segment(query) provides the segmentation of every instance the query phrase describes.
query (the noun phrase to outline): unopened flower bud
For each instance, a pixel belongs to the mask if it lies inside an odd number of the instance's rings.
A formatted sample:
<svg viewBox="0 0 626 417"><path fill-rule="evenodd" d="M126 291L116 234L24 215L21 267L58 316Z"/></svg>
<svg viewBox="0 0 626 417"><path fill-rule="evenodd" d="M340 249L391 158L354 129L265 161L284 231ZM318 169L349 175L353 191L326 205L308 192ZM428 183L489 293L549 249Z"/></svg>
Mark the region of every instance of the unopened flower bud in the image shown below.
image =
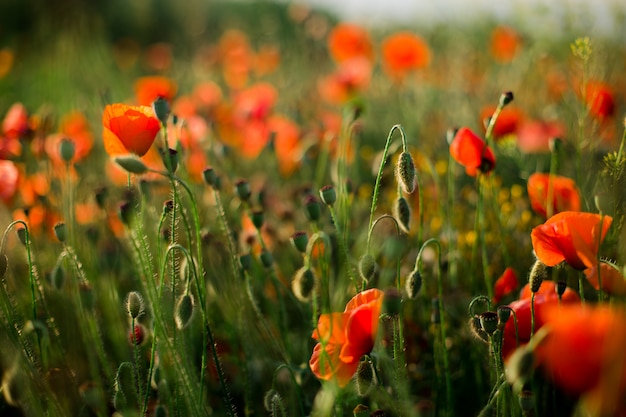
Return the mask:
<svg viewBox="0 0 626 417"><path fill-rule="evenodd" d="M306 253L307 248L309 239L308 240L308 235L303 231L299 231L294 233L291 237L291 241L293 245L298 251L302 253Z"/></svg>
<svg viewBox="0 0 626 417"><path fill-rule="evenodd" d="M117 392L121 392L127 402L136 399L136 392L135 388L134 377L135 373L133 364L130 362L122 362L118 367L114 382L114 387Z"/></svg>
<svg viewBox="0 0 626 417"><path fill-rule="evenodd" d="M486 343L489 343L489 336L482 327L479 316L475 315L470 318L468 323L471 333L478 339Z"/></svg>
<svg viewBox="0 0 626 417"><path fill-rule="evenodd" d="M500 97L499 103L501 107L503 107L507 105L513 101L514 97L514 96L513 92L509 91L502 93L502 95Z"/></svg>
<svg viewBox="0 0 626 417"><path fill-rule="evenodd" d="M166 151L162 151L160 152L162 160L164 165L171 173L175 173L178 167L179 160L178 155L178 151L169 147Z"/></svg>
<svg viewBox="0 0 626 417"><path fill-rule="evenodd" d="M121 157L116 157L114 160L115 163L128 172L134 174L140 175L146 173L148 170L147 166L140 160L138 158L131 156L123 156Z"/></svg>
<svg viewBox="0 0 626 417"><path fill-rule="evenodd" d="M297 299L303 302L308 302L311 298L316 283L315 274L309 267L303 266L296 273L294 278L292 282L292 288L293 292Z"/></svg>
<svg viewBox="0 0 626 417"><path fill-rule="evenodd" d="M356 388L358 395L363 396L367 396L369 393L378 383L375 370L374 365L370 357L366 355L359 363L356 373L355 380L356 384Z"/></svg>
<svg viewBox="0 0 626 417"><path fill-rule="evenodd" d="M335 188L331 185L325 185L327 186L323 186L320 190L320 196L322 200L326 205L331 206L336 202L337 197Z"/></svg>
<svg viewBox="0 0 626 417"><path fill-rule="evenodd" d="M158 97L152 104L153 109L155 114L157 118L161 123L165 125L171 111L169 103L164 97Z"/></svg>
<svg viewBox="0 0 626 417"><path fill-rule="evenodd" d="M541 260L536 260L530 272L529 279L530 288L533 293L538 292L544 279L548 278L547 277L547 267Z"/></svg>
<svg viewBox="0 0 626 417"><path fill-rule="evenodd" d="M53 226L54 233L57 239L62 243L66 241L66 226L64 222L58 222Z"/></svg>
<svg viewBox="0 0 626 417"><path fill-rule="evenodd" d="M75 145L73 141L67 138L62 138L59 144L59 153L63 161L67 164L71 162L74 157L75 153Z"/></svg>
<svg viewBox="0 0 626 417"><path fill-rule="evenodd" d="M28 233L25 227L18 227L16 231L18 238L23 245L26 245L27 243L28 237Z"/></svg>
<svg viewBox="0 0 626 417"><path fill-rule="evenodd" d="M143 298L140 293L136 291L132 291L127 295L125 304L126 310L131 318L136 319L144 314L145 310L145 304Z"/></svg>
<svg viewBox="0 0 626 417"><path fill-rule="evenodd" d="M373 278L375 274L378 267L375 258L371 254L367 253L359 259L358 269L361 276L366 282Z"/></svg>
<svg viewBox="0 0 626 417"><path fill-rule="evenodd" d="M184 328L189 322L193 314L194 310L194 300L192 294L184 294L179 300L176 306L175 315L175 321L176 325L179 330Z"/></svg>
<svg viewBox="0 0 626 417"><path fill-rule="evenodd" d="M396 170L396 174L397 180L400 185L405 193L410 194L414 192L416 188L417 184L417 174L415 165L411 154L405 151L400 154L397 164Z"/></svg>
<svg viewBox="0 0 626 417"><path fill-rule="evenodd" d="M404 233L408 233L410 228L411 214L411 209L407 201L403 196L399 196L395 201L393 207L393 211L395 219L397 220L400 228Z"/></svg>
<svg viewBox="0 0 626 417"><path fill-rule="evenodd" d="M415 269L410 273L405 283L405 288L407 295L410 299L416 299L421 289L423 280L422 281L422 276L419 270Z"/></svg>

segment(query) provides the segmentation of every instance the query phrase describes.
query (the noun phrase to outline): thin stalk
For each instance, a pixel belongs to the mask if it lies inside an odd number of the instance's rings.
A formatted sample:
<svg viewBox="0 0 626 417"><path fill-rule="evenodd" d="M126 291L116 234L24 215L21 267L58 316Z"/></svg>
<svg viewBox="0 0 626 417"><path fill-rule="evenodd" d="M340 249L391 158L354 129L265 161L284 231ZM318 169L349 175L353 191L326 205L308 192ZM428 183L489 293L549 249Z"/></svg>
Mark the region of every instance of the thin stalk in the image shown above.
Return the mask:
<svg viewBox="0 0 626 417"><path fill-rule="evenodd" d="M342 253L345 258L348 275L354 286L356 292L359 292L359 288L355 273L354 274L353 266L351 262L347 247L347 243L344 239L345 234L343 234L334 209L332 205L328 205L332 221L337 231L340 249Z"/></svg>

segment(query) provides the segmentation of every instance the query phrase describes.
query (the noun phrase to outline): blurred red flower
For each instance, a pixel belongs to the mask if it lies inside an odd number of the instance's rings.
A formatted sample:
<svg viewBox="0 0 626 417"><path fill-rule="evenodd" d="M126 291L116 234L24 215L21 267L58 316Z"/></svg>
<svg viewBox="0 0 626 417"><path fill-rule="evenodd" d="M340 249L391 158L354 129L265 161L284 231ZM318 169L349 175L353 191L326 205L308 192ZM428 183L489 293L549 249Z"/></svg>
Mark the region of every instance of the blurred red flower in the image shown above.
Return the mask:
<svg viewBox="0 0 626 417"><path fill-rule="evenodd" d="M585 91L585 101L591 115L599 120L603 120L613 115L615 110L615 103L612 89L605 83L600 81L599 81L590 81L586 84Z"/></svg>
<svg viewBox="0 0 626 417"><path fill-rule="evenodd" d="M547 323L549 327L547 335L535 349L537 361L547 377L551 379L562 389L570 395L582 395L583 403L590 415L605 416L621 416L626 414L626 362L623 355L626 350L626 315L623 308L612 306L599 306L577 305L555 306L542 309L539 315L541 321Z"/></svg>
<svg viewBox="0 0 626 417"><path fill-rule="evenodd" d="M20 138L29 133L31 129L28 112L23 104L18 102L11 106L6 114L2 124L3 134L10 138Z"/></svg>
<svg viewBox="0 0 626 417"><path fill-rule="evenodd" d="M321 380L335 380L340 387L345 387L356 371L360 360L363 355L370 353L373 348L378 330L378 323L384 295L383 291L376 289L369 289L354 296L347 304L343 313L322 314L319 318L317 327L314 331L312 337L318 341L309 362L312 372Z"/></svg>
<svg viewBox="0 0 626 417"><path fill-rule="evenodd" d="M528 178L527 187L528 193L532 209L540 215L546 217L548 205L554 214L564 211L580 211L581 204L578 190L575 183L572 179L556 175L552 176L546 173L534 173ZM552 184L552 195L551 201L548 201L548 193L550 180Z"/></svg>
<svg viewBox="0 0 626 417"><path fill-rule="evenodd" d="M89 123L87 119L81 111L73 111L62 118L60 125L59 133L51 135L46 138L46 151L48 155L54 163L60 164L64 163L59 153L59 148L60 144L63 139L70 140L74 145L74 154L73 161L74 163L83 159L89 154L93 145L93 135L90 130Z"/></svg>
<svg viewBox="0 0 626 417"><path fill-rule="evenodd" d="M567 211L554 215L543 224L534 228L531 233L532 245L538 259L548 266L555 266L564 261L574 268L581 270L597 265L597 257L599 246L603 240L612 222L612 217L591 213Z"/></svg>
<svg viewBox="0 0 626 417"><path fill-rule="evenodd" d="M606 293L613 295L622 296L626 295L626 282L620 270L608 263L601 261L599 264L599 269L600 273L598 275L598 264L588 268L584 271L585 276L589 282L596 290L600 290L600 280L602 283L602 290Z"/></svg>
<svg viewBox="0 0 626 417"><path fill-rule="evenodd" d="M469 129L464 127L458 130L450 145L450 152L453 159L465 167L467 175L476 176L479 171L483 173L488 173L494 169L495 165L495 156L490 147L486 146L485 142L473 132Z"/></svg>
<svg viewBox="0 0 626 417"><path fill-rule="evenodd" d="M122 154L132 153L142 156L147 153L161 127L159 121L157 120L151 107L143 106L131 106L117 103L105 107L102 117L104 146L107 153L112 156Z"/></svg>
<svg viewBox="0 0 626 417"><path fill-rule="evenodd" d="M355 24L345 23L340 23L331 30L328 37L328 48L331 56L336 62L340 63L347 60L358 57L363 57L372 62L373 56L373 49L371 40L367 31L362 27Z"/></svg>
<svg viewBox="0 0 626 417"><path fill-rule="evenodd" d="M0 160L0 200L7 205L11 202L17 190L19 181L19 172L17 167L12 161Z"/></svg>
<svg viewBox="0 0 626 417"><path fill-rule="evenodd" d="M382 43L383 65L386 72L394 79L402 80L409 71L420 69L429 65L431 58L431 52L429 47L425 40L413 33L407 31L403 31L392 35L386 38Z"/></svg>
<svg viewBox="0 0 626 417"><path fill-rule="evenodd" d="M151 106L152 104L157 98L162 97L171 103L175 96L177 91L177 86L175 82L167 77L159 76L148 76L137 79L134 85L137 103L142 106Z"/></svg>
<svg viewBox="0 0 626 417"><path fill-rule="evenodd" d="M518 33L513 28L506 26L496 26L493 30L491 36L490 52L496 61L502 63L507 63L513 60L521 47L521 39Z"/></svg>
<svg viewBox="0 0 626 417"><path fill-rule="evenodd" d="M358 93L364 91L369 85L371 77L372 67L370 62L361 57L348 60L342 62L337 70L329 76L324 78L319 82L318 89L321 97L328 102L334 104L340 104L344 103Z"/></svg>
<svg viewBox="0 0 626 417"><path fill-rule="evenodd" d="M503 333L502 355L504 360L507 360L517 347L516 342L515 322L517 321L518 335L520 346L528 343L531 337L532 318L531 311L531 296L530 285L526 284L520 292L520 299L509 304L509 306L514 312L506 323ZM559 304L558 295L556 291L556 284L552 281L543 281L539 289L535 294L534 304L535 318L535 325L534 329L535 333L546 323L544 318L541 314L542 311L550 306ZM561 298L561 304L579 303L580 299L575 291L567 287Z"/></svg>
<svg viewBox="0 0 626 417"><path fill-rule="evenodd" d="M518 127L517 134L517 145L521 152L526 153L541 153L550 151L550 141L556 138L563 138L566 132L565 128L561 123L554 121L528 121L523 123Z"/></svg>
<svg viewBox="0 0 626 417"><path fill-rule="evenodd" d="M514 269L509 266L500 277L496 281L494 285L494 297L493 301L495 304L499 303L502 298L507 296L517 289L519 285L518 279Z"/></svg>
<svg viewBox="0 0 626 417"><path fill-rule="evenodd" d="M270 118L268 122L270 132L273 136L274 143L274 147L280 173L285 177L291 175L299 166L301 157L300 152L300 129L296 123L284 116L277 115Z"/></svg>
<svg viewBox="0 0 626 417"><path fill-rule="evenodd" d="M494 139L499 139L503 137L517 132L518 127L520 126L523 120L524 116L523 112L517 108L512 106L506 106L500 113L497 119L492 132ZM491 117L496 109L496 106L489 105L483 108L480 113L481 123L486 124L482 123Z"/></svg>

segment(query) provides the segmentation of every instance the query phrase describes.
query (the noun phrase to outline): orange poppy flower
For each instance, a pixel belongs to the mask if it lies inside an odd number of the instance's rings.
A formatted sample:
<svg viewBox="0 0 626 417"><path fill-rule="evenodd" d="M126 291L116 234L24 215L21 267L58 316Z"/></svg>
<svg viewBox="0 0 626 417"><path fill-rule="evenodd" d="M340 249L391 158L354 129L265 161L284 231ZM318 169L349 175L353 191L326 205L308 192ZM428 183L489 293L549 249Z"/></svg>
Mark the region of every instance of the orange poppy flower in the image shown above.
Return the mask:
<svg viewBox="0 0 626 417"><path fill-rule="evenodd" d="M167 77L159 76L148 76L137 79L134 86L137 103L141 106L151 106L154 101L160 97L165 98L168 102L172 102L177 92L177 86L175 82Z"/></svg>
<svg viewBox="0 0 626 417"><path fill-rule="evenodd" d="M318 341L309 362L312 372L321 380L335 380L340 387L345 387L356 371L360 360L363 355L370 353L374 346L378 329L378 323L384 295L383 291L376 289L369 289L354 296L347 304L343 313L322 314L319 318L318 325L311 336Z"/></svg>
<svg viewBox="0 0 626 417"><path fill-rule="evenodd" d="M613 115L615 110L615 103L612 89L607 84L600 81L589 81L586 86L585 91L585 101L591 115L599 120L603 120Z"/></svg>
<svg viewBox="0 0 626 417"><path fill-rule="evenodd" d="M74 156L72 162L75 163L86 157L90 152L93 145L93 136L90 130L88 121L82 112L74 111L64 116L60 124L60 133L51 135L46 138L45 148L48 155L52 161L58 164L62 164L63 162L59 153L60 142L64 139L70 140L74 145Z"/></svg>
<svg viewBox="0 0 626 417"><path fill-rule="evenodd" d="M494 169L495 165L495 156L490 147L486 146L485 142L473 132L469 129L464 127L458 130L450 145L450 152L453 159L465 167L467 175L476 176L479 171L483 173L488 173Z"/></svg>
<svg viewBox="0 0 626 417"><path fill-rule="evenodd" d="M371 77L372 67L369 61L363 58L355 58L342 62L336 72L320 81L318 88L320 94L324 100L334 104L340 104L344 103L358 93L365 90L369 85Z"/></svg>
<svg viewBox="0 0 626 417"><path fill-rule="evenodd" d="M0 160L0 200L7 205L11 202L17 190L19 181L19 172L16 166L12 161Z"/></svg>
<svg viewBox="0 0 626 417"><path fill-rule="evenodd" d="M254 57L254 70L257 75L261 76L275 72L278 68L281 60L279 49L275 46L269 45L265 45L260 47L258 51Z"/></svg>
<svg viewBox="0 0 626 417"><path fill-rule="evenodd" d="M373 49L371 40L367 31L363 28L355 24L345 23L340 23L331 30L328 37L328 47L331 57L338 63L357 57L363 57L371 61L373 58Z"/></svg>
<svg viewBox="0 0 626 417"><path fill-rule="evenodd" d="M6 136L0 136L0 160L11 159L15 158L21 154L22 146L19 139L17 138Z"/></svg>
<svg viewBox="0 0 626 417"><path fill-rule="evenodd" d="M151 107L143 106L131 106L117 103L105 107L102 120L103 124L103 132L104 146L107 153L112 156L122 154L133 153L141 156L145 155L150 148L155 138L161 127L159 121L157 120Z"/></svg>
<svg viewBox="0 0 626 417"><path fill-rule="evenodd" d="M387 37L382 44L383 64L385 71L393 78L402 80L409 71L420 69L429 65L431 57L431 52L429 46L422 38L411 32L400 32Z"/></svg>
<svg viewBox="0 0 626 417"><path fill-rule="evenodd" d="M528 179L527 188L531 206L535 212L544 217L547 215L547 207L550 206L552 210L552 215L564 211L580 211L581 204L578 190L575 183L572 179L555 175L551 177L548 173L533 173ZM552 199L548 203L548 194L550 180L552 184Z"/></svg>
<svg viewBox="0 0 626 417"><path fill-rule="evenodd" d="M517 145L521 152L526 153L545 153L550 152L550 141L556 138L563 138L566 133L565 127L561 123L553 121L530 121L521 123L517 131Z"/></svg>
<svg viewBox="0 0 626 417"><path fill-rule="evenodd" d="M300 130L297 124L283 116L274 116L268 121L269 129L273 135L274 141L274 147L278 163L280 173L284 176L290 176L296 169L300 162Z"/></svg>
<svg viewBox="0 0 626 417"><path fill-rule="evenodd" d="M502 298L507 296L517 289L519 285L518 279L514 269L509 266L500 277L496 281L494 285L494 297L493 301L495 304L499 303Z"/></svg>
<svg viewBox="0 0 626 417"><path fill-rule="evenodd" d="M520 125L524 117L523 112L514 106L506 106L500 113L497 119L492 132L494 139L499 139L507 135L515 133ZM480 113L481 123L491 117L496 109L496 106L489 105L483 108Z"/></svg>
<svg viewBox="0 0 626 417"><path fill-rule="evenodd" d="M543 322L548 323L549 332L535 350L537 361L547 377L551 379L562 389L570 395L582 395L583 403L591 415L612 416L624 415L626 411L626 362L623 355L626 350L626 315L623 309L610 306L569 305L560 307L554 306L544 309L540 315Z"/></svg>
<svg viewBox="0 0 626 417"><path fill-rule="evenodd" d="M520 346L529 342L531 337L532 318L531 297L530 285L526 284L520 293L520 299L511 303L508 305L516 314L511 316L505 326L503 333L502 356L506 361L517 348L516 340L515 323L515 318L517 319L518 337ZM559 304L558 295L556 291L556 284L552 281L543 281L539 289L535 295L534 303L535 319L535 333L546 323L544 318L541 314L542 311L550 306ZM561 304L579 303L580 299L575 291L567 287L561 298Z"/></svg>
<svg viewBox="0 0 626 417"><path fill-rule="evenodd" d="M490 49L491 53L495 60L501 63L507 63L513 60L520 48L521 44L521 39L518 33L513 28L506 26L496 26L492 32Z"/></svg>
<svg viewBox="0 0 626 417"><path fill-rule="evenodd" d="M548 266L555 266L565 261L575 269L583 270L596 265L599 245L603 240L612 222L612 217L591 213L566 211L554 215L543 224L534 228L531 233L532 245L538 259Z"/></svg>
<svg viewBox="0 0 626 417"><path fill-rule="evenodd" d="M30 132L31 128L29 122L28 112L23 104L18 102L11 106L6 114L2 124L3 133L10 138L20 138Z"/></svg>
<svg viewBox="0 0 626 417"><path fill-rule="evenodd" d="M253 53L251 49L247 35L239 30L228 30L221 37L219 43L219 51L224 79L228 86L234 89L239 89L244 87L248 81L249 73L253 64Z"/></svg>

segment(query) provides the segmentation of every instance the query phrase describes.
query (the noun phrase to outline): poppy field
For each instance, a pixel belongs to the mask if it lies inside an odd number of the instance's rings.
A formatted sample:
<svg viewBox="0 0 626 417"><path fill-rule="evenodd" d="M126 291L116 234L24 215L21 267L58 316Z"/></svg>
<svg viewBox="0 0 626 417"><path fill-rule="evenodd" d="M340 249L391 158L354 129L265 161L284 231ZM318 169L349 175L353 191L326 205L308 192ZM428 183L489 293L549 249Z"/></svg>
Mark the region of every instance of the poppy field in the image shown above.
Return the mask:
<svg viewBox="0 0 626 417"><path fill-rule="evenodd" d="M132 3L124 14L115 0L108 6L86 6L26 22L14 4L14 25L0 17L0 209L0 415L5 416L498 416L626 416L626 43L622 24L613 35L586 32L566 22L558 33L535 30L528 15L507 23L488 20L456 25L370 26L344 20L301 4L191 2L179 10L157 1Z"/></svg>

